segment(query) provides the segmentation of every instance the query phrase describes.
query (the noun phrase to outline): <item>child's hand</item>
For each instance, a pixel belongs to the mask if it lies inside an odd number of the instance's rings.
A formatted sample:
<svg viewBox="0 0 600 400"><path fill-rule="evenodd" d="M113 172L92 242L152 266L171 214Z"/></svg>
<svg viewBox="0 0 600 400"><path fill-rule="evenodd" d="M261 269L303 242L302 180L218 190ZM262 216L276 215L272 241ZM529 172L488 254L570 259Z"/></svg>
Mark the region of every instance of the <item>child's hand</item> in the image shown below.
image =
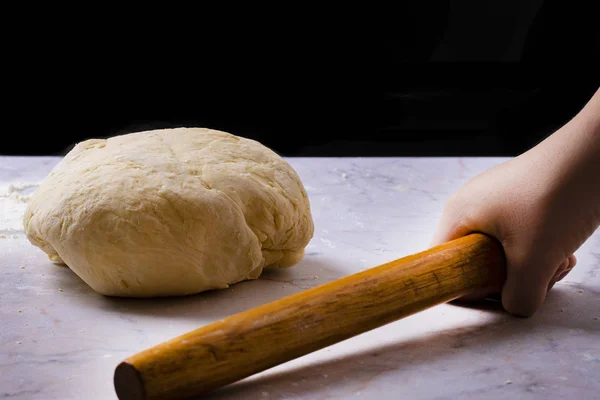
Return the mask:
<svg viewBox="0 0 600 400"><path fill-rule="evenodd" d="M507 278L502 289L502 302L505 309L514 315L531 316L542 304L548 291L558 281L565 277L575 265L576 260L573 254L594 232L600 225L600 90L580 113L566 125L537 146L520 156L486 171L468 182L448 200L433 243L435 245L475 232L485 233L496 238L502 243L507 258ZM489 288L468 297L475 298L489 294L495 289Z"/></svg>
<svg viewBox="0 0 600 400"><path fill-rule="evenodd" d="M547 189L545 182L525 159L514 159L491 169L476 177L466 184L448 200L434 240L434 245L458 238L472 232L482 232L497 238L503 245L507 260L507 279L502 291L502 300L504 308L511 313L522 316L530 316L541 306L548 291L553 284L564 277L575 265L575 257L571 255L583 241L575 213L569 213L571 201L568 191L556 193ZM485 290L469 298L486 296L490 290ZM580 239L572 240L576 235Z"/></svg>

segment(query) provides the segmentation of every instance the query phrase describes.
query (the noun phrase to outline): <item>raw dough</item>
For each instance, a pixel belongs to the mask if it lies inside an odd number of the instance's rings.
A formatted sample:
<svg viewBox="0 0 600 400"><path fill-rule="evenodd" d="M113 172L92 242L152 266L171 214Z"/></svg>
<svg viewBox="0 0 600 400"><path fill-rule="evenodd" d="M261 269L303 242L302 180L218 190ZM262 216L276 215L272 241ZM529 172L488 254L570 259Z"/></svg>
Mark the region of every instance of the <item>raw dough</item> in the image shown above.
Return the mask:
<svg viewBox="0 0 600 400"><path fill-rule="evenodd" d="M102 140L94 139L80 143L56 166L31 199L24 216L25 231L29 240L48 254L52 260L65 263L95 291L104 295L133 297L183 295L219 288L247 279L256 279L266 267L288 267L298 262L313 234L313 225L308 198L299 178L291 166L275 153L258 142L218 131L198 128L178 128L134 133Z"/></svg>

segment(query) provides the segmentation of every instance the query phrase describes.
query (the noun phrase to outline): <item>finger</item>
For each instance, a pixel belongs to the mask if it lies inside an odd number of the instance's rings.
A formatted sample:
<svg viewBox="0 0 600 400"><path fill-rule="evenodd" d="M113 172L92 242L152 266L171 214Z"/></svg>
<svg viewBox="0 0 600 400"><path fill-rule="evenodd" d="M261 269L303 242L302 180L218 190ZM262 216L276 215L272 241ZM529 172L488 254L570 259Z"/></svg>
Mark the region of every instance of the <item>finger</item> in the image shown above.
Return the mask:
<svg viewBox="0 0 600 400"><path fill-rule="evenodd" d="M439 245L460 237L465 235L470 231L465 227L463 216L464 206L462 201L458 199L455 193L447 199L443 212L431 241L431 246Z"/></svg>
<svg viewBox="0 0 600 400"><path fill-rule="evenodd" d="M450 217L444 216L440 221L436 232L433 237L431 241L430 246L436 246L464 236L474 231L461 222L450 221Z"/></svg>
<svg viewBox="0 0 600 400"><path fill-rule="evenodd" d="M548 287L548 291L552 289L552 288L555 284L563 279L573 270L568 268L563 271L557 276L551 280Z"/></svg>
<svg viewBox="0 0 600 400"><path fill-rule="evenodd" d="M575 266L577 262L576 256L572 255L565 259L561 264L554 275L550 282L548 287L548 291L558 282L565 278L572 270Z"/></svg>
<svg viewBox="0 0 600 400"><path fill-rule="evenodd" d="M577 257L574 255L572 255L568 257L569 261L570 269L572 269L576 266L577 262Z"/></svg>
<svg viewBox="0 0 600 400"><path fill-rule="evenodd" d="M502 303L505 310L512 314L517 316L528 317L532 316L542 305L547 292L547 285L541 285L533 279L520 279L514 277L507 279L502 291Z"/></svg>
<svg viewBox="0 0 600 400"><path fill-rule="evenodd" d="M548 285L547 291L549 291L555 284L557 282L561 279L563 279L561 277L565 272L569 266L570 262L569 258L566 258L559 266L550 281Z"/></svg>
<svg viewBox="0 0 600 400"><path fill-rule="evenodd" d="M556 282L558 282L565 278L572 270L572 268L567 268L557 277Z"/></svg>
<svg viewBox="0 0 600 400"><path fill-rule="evenodd" d="M525 258L520 260L518 256L512 255L507 252L507 259L511 260L507 266L507 278L502 290L502 302L504 309L513 315L527 317L531 316L540 308L544 301L549 287L551 287L551 280L557 270L561 267L565 268L568 263L564 260L552 270L552 274L548 274L548 269ZM544 260L537 260L537 262L548 263Z"/></svg>
<svg viewBox="0 0 600 400"><path fill-rule="evenodd" d="M567 263L568 265L558 274L556 274L557 276L556 280L557 282L563 279L572 271L575 266L577 262L576 256L572 255L567 258Z"/></svg>

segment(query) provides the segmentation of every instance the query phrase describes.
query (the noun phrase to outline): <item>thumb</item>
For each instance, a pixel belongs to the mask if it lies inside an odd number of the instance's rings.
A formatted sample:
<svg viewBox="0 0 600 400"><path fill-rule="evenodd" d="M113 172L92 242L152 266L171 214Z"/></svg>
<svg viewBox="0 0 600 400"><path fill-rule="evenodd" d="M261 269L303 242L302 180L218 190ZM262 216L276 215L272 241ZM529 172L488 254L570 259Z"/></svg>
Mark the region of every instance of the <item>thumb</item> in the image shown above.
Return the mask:
<svg viewBox="0 0 600 400"><path fill-rule="evenodd" d="M430 243L430 247L436 246L464 236L474 231L476 231L461 222L457 222L457 218L453 218L446 213L444 213L439 223L436 231L434 234Z"/></svg>

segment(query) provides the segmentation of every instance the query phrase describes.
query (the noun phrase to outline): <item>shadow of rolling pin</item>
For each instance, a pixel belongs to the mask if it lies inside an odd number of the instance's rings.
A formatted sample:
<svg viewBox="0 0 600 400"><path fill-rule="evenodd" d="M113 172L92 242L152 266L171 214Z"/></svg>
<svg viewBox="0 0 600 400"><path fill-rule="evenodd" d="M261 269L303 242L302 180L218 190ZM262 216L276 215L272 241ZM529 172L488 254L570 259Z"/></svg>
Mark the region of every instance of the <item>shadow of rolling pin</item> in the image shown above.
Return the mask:
<svg viewBox="0 0 600 400"><path fill-rule="evenodd" d="M254 374L376 328L439 304L445 303L477 290L487 288L500 289L505 279L505 259L501 245L495 239L476 233L447 243L317 287L240 313L177 337L132 356L117 366L114 377L115 390L120 400L158 399L183 399L196 397Z"/></svg>

